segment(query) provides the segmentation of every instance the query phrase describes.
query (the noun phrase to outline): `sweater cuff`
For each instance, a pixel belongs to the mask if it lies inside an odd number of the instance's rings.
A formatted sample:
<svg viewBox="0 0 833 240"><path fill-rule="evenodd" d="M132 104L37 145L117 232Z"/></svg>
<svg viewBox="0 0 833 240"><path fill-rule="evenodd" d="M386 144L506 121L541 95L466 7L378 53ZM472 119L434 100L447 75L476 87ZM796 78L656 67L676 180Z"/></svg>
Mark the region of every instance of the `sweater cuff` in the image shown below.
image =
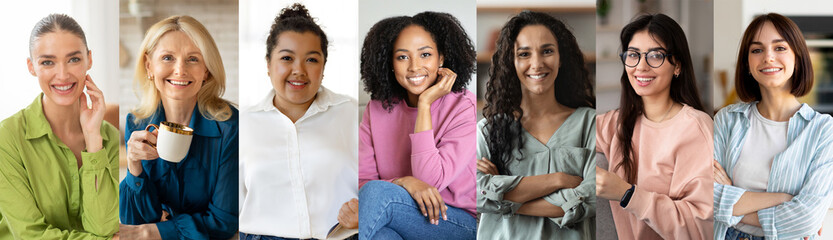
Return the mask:
<svg viewBox="0 0 833 240"><path fill-rule="evenodd" d="M429 129L421 132L409 134L411 142L411 156L422 154L426 152L433 151L438 151L434 140L434 136L433 129Z"/></svg>
<svg viewBox="0 0 833 240"><path fill-rule="evenodd" d="M173 221L166 221L162 222L159 222L155 223L157 227L161 237L163 240L172 239L178 239L175 225Z"/></svg>
<svg viewBox="0 0 833 240"><path fill-rule="evenodd" d="M643 190L638 186L636 186L630 200L629 201L627 207L624 208L624 210L628 211L635 215L637 219L645 219L645 215L647 211L651 208L655 207L651 200L651 195L654 193Z"/></svg>

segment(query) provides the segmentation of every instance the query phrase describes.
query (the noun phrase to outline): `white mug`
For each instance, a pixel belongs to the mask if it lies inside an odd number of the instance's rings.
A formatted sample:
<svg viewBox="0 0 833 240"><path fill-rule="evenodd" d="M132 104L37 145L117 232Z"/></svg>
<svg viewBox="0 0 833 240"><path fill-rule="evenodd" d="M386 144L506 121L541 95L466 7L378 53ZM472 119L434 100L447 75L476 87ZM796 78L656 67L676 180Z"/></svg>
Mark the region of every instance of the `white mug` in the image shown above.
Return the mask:
<svg viewBox="0 0 833 240"><path fill-rule="evenodd" d="M156 148L160 158L167 161L177 163L182 161L187 154L193 137L193 129L187 126L180 124L164 121L162 121L158 126L154 124L149 124L145 130L149 132L151 127L154 127L158 129L157 143L154 147Z"/></svg>

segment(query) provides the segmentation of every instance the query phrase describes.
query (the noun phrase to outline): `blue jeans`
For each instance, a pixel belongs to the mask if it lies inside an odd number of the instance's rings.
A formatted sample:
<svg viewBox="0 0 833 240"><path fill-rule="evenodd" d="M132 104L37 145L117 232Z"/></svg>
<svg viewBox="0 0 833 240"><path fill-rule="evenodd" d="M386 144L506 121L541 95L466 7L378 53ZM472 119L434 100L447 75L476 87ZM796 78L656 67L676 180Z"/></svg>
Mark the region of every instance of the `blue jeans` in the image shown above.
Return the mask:
<svg viewBox="0 0 833 240"><path fill-rule="evenodd" d="M239 240L299 240L301 239L291 238L286 238L271 236L261 235L249 234L241 232L239 234Z"/></svg>
<svg viewBox="0 0 833 240"><path fill-rule="evenodd" d="M290 238L286 238L270 236L262 235L249 234L241 232L239 234L239 240L300 240L302 239ZM353 240L357 239L355 235L351 237L346 240Z"/></svg>
<svg viewBox="0 0 833 240"><path fill-rule="evenodd" d="M476 239L476 219L464 210L449 205L446 213L448 220L440 218L439 225L434 225L430 223L427 217L423 216L418 206L412 197L404 188L385 181L371 181L362 186L359 192L359 239L365 240L378 239Z"/></svg>
<svg viewBox="0 0 833 240"><path fill-rule="evenodd" d="M766 238L762 237L757 237L740 231L730 227L727 231L726 233L725 240L763 240Z"/></svg>

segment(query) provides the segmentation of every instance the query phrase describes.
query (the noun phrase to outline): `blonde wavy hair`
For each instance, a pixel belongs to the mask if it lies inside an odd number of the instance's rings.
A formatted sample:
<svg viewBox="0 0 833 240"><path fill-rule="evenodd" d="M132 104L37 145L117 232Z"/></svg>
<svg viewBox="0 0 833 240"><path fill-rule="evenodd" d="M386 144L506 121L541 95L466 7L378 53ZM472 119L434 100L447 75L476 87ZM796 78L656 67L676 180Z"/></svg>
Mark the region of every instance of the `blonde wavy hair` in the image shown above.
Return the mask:
<svg viewBox="0 0 833 240"><path fill-rule="evenodd" d="M226 80L224 66L218 49L213 38L202 24L192 17L188 16L171 16L155 24L149 28L138 52L134 78L134 86L140 95L140 104L130 112L134 114L136 123L153 116L161 100L160 95L152 80L148 78L146 67L147 57L155 48L158 41L164 34L174 31L180 31L186 34L200 50L205 60L204 62L210 75L205 81L197 94L197 103L200 113L209 120L226 121L231 117L233 104L221 98L225 89Z"/></svg>

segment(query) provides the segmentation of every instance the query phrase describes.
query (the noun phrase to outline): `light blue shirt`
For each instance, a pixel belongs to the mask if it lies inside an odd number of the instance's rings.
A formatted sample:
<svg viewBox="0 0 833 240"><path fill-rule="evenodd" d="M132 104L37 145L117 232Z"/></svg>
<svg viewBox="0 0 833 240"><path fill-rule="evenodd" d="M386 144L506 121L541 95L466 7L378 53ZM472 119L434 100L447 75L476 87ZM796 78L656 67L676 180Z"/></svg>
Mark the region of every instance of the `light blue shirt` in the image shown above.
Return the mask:
<svg viewBox="0 0 833 240"><path fill-rule="evenodd" d="M780 192L789 194L794 196L792 200L757 212L761 224L767 239L799 239L808 236L812 239L818 239L818 232L833 197L833 136L833 118L829 115L818 113L804 103L796 114L789 119L787 134L787 149L776 155L773 160L766 192ZM714 127L714 157L728 173L732 173L750 126L750 120L753 108L757 102L735 104L725 107L715 116ZM743 216L732 216L733 207L746 190L733 186L714 183L714 217L715 221L714 240L723 240L728 228L739 223Z"/></svg>

